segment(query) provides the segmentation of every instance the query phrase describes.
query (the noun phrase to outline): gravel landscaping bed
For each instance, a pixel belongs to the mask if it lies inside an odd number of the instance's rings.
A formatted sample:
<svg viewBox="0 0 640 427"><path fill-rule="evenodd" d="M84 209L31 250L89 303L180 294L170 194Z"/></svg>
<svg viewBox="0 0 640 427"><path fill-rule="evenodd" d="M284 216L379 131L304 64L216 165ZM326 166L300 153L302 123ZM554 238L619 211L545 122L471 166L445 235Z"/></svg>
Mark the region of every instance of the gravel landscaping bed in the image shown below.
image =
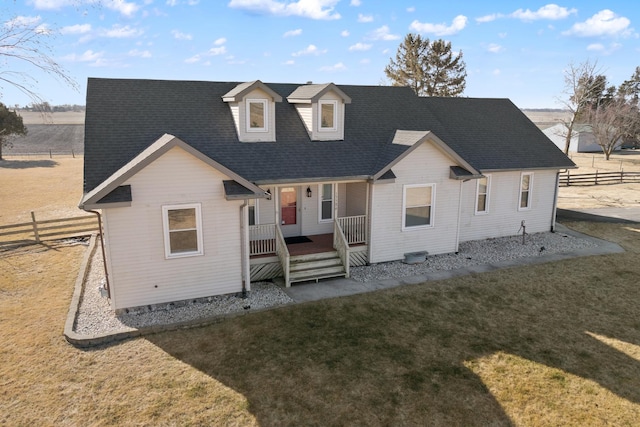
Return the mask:
<svg viewBox="0 0 640 427"><path fill-rule="evenodd" d="M268 282L251 283L251 291L246 299L233 295L218 296L174 303L141 307L116 315L109 306L108 300L100 295L99 288L104 282L104 268L100 250L96 250L84 288L83 295L79 307L74 331L81 335L111 334L144 327L173 324L249 310L262 309L292 303L292 299L278 286ZM450 270L475 265L486 264L526 257L537 257L541 255L566 252L596 246L591 241L575 237L562 233L547 233L526 235L526 244L522 245L522 236L516 236L461 243L458 254L451 254L428 256L425 262L411 265L400 262L379 263L371 266L351 268L351 279L363 282L417 275L440 270Z"/></svg>

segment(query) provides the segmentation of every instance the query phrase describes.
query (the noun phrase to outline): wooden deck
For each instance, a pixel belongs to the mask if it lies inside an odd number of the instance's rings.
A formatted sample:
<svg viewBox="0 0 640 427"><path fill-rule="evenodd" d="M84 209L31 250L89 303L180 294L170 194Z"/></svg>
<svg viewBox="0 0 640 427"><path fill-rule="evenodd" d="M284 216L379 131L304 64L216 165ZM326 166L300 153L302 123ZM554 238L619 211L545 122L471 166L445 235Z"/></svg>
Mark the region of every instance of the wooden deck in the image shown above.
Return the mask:
<svg viewBox="0 0 640 427"><path fill-rule="evenodd" d="M291 256L311 254L334 251L333 244L333 234L321 234L319 235L307 236L312 242L289 244L287 244L287 248Z"/></svg>

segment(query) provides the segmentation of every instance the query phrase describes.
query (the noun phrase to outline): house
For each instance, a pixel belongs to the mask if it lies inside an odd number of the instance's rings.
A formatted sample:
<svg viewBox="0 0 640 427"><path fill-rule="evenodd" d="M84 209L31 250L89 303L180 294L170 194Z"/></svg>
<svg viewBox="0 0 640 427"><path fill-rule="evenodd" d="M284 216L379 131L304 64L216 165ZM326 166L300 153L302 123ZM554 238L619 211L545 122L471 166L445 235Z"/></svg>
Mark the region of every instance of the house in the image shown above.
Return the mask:
<svg viewBox="0 0 640 427"><path fill-rule="evenodd" d="M588 153L602 153L602 147L597 143L591 127L589 124L576 124L573 129L569 147L569 152ZM560 149L564 151L566 142L567 129L565 125L561 123L559 123L543 130L543 133ZM622 143L621 139L620 143L615 146L614 151L620 150Z"/></svg>
<svg viewBox="0 0 640 427"><path fill-rule="evenodd" d="M524 222L529 233L554 229L558 171L576 166L508 99L424 98L403 87L243 82L167 81L90 78L88 82L85 129L84 193L79 208L98 213L102 224L109 296L114 310L144 305L250 291L252 281L283 277L287 286L298 282L348 274L350 267L403 259L410 254L437 254L457 252L459 242L517 234Z"/></svg>

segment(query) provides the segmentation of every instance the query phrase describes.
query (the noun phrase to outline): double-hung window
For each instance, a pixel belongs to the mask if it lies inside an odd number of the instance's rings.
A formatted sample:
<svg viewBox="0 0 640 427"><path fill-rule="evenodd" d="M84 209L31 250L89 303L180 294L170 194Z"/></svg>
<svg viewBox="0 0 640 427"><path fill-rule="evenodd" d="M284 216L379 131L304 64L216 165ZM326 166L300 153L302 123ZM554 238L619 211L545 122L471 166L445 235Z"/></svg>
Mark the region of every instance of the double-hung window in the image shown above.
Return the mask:
<svg viewBox="0 0 640 427"><path fill-rule="evenodd" d="M338 105L337 101L319 101L318 109L319 119L319 131L337 131L337 115Z"/></svg>
<svg viewBox="0 0 640 427"><path fill-rule="evenodd" d="M489 203L490 185L491 177L488 175L477 180L477 192L475 211L476 214L487 214L489 211Z"/></svg>
<svg viewBox="0 0 640 427"><path fill-rule="evenodd" d="M333 184L319 184L319 203L320 221L329 221L333 220L333 210L334 212L333 203Z"/></svg>
<svg viewBox="0 0 640 427"><path fill-rule="evenodd" d="M522 173L521 176L520 191L519 206L518 210L526 210L531 208L532 193L533 183L533 173L529 172L530 173Z"/></svg>
<svg viewBox="0 0 640 427"><path fill-rule="evenodd" d="M433 217L435 194L435 184L418 184L416 185L405 185L403 188L403 207L402 230L410 230L431 227L433 226Z"/></svg>
<svg viewBox="0 0 640 427"><path fill-rule="evenodd" d="M248 99L246 103L247 107L246 115L247 121L247 132L268 132L268 114L268 101L265 99Z"/></svg>
<svg viewBox="0 0 640 427"><path fill-rule="evenodd" d="M162 207L164 236L165 254L166 258L173 258L200 255L203 255L201 210L201 204L185 204L183 205L168 205Z"/></svg>

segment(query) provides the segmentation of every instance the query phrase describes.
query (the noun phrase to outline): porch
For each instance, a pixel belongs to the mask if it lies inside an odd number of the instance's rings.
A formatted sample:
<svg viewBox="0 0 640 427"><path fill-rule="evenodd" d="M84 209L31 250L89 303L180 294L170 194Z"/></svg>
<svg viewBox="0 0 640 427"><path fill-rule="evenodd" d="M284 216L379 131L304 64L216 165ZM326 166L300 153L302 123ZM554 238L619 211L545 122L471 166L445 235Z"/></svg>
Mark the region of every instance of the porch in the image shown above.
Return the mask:
<svg viewBox="0 0 640 427"><path fill-rule="evenodd" d="M283 238L281 227L275 223L249 226L250 281L256 281L283 277L288 288L292 283L338 276L349 277L349 267L367 264L367 215L356 216L339 218L334 223L334 232L291 238Z"/></svg>

